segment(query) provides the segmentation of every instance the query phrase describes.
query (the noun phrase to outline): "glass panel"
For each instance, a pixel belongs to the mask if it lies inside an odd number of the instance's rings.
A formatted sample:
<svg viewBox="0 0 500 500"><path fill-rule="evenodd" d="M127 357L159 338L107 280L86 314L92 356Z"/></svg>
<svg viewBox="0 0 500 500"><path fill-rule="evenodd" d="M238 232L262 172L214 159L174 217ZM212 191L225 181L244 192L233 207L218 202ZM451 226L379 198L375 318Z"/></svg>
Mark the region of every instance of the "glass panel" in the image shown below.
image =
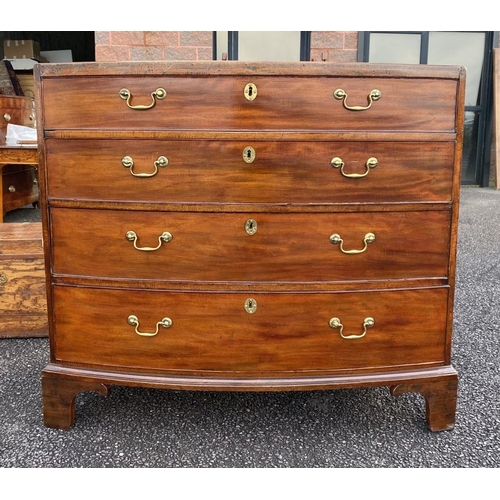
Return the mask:
<svg viewBox="0 0 500 500"><path fill-rule="evenodd" d="M222 60L223 58L223 54L227 54L228 52L228 31L217 31L216 34L216 59L218 60Z"/></svg>
<svg viewBox="0 0 500 500"><path fill-rule="evenodd" d="M484 54L485 40L485 32L429 32L428 64L435 64L462 65L467 68L466 85L466 105L479 105L479 93Z"/></svg>
<svg viewBox="0 0 500 500"><path fill-rule="evenodd" d="M476 177L477 141L478 137L479 113L471 111L465 111L464 132L463 150L462 163L462 176L461 183L470 184L474 184L477 182Z"/></svg>
<svg viewBox="0 0 500 500"><path fill-rule="evenodd" d="M369 50L369 62L392 63L399 63L420 64L420 58L421 34L373 33L370 35Z"/></svg>
<svg viewBox="0 0 500 500"><path fill-rule="evenodd" d="M245 61L300 61L300 31L238 31L238 60Z"/></svg>

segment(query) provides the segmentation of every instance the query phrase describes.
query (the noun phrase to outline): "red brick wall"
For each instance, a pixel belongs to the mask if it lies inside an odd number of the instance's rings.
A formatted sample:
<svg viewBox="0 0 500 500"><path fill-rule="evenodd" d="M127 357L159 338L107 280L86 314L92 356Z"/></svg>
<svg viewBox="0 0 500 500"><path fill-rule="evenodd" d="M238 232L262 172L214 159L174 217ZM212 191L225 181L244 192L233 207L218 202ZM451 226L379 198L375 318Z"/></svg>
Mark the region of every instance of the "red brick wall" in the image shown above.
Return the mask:
<svg viewBox="0 0 500 500"><path fill-rule="evenodd" d="M170 31L160 32L138 31L95 31L95 55L96 61L126 61L149 60L213 60L212 43L212 31Z"/></svg>
<svg viewBox="0 0 500 500"><path fill-rule="evenodd" d="M159 32L137 31L96 31L95 36L95 61L173 60L212 60L213 56L212 46L213 42L212 31L173 31ZM310 59L314 61L355 62L357 58L358 32L326 31L312 31L311 36L311 46Z"/></svg>
<svg viewBox="0 0 500 500"><path fill-rule="evenodd" d="M315 61L346 62L357 62L358 36L358 31L311 31L311 43L310 60Z"/></svg>

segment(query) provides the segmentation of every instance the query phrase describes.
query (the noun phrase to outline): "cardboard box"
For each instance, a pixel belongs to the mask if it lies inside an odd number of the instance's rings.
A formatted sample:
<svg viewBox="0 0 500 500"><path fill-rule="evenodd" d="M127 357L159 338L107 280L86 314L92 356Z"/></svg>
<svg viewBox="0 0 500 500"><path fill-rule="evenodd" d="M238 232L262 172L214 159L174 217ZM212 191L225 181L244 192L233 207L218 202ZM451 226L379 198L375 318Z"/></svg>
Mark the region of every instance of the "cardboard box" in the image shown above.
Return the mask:
<svg viewBox="0 0 500 500"><path fill-rule="evenodd" d="M33 40L4 40L4 59L34 59L40 62L40 47L39 43Z"/></svg>

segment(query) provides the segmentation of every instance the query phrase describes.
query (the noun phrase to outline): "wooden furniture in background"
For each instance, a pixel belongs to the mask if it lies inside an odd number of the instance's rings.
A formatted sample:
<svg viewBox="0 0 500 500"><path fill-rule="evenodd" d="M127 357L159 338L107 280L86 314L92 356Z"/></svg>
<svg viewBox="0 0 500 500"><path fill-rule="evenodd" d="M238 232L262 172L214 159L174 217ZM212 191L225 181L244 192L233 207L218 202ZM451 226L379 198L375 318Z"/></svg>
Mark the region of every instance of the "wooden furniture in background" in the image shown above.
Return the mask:
<svg viewBox="0 0 500 500"><path fill-rule="evenodd" d="M40 195L38 181L38 152L36 146L10 146L0 145L0 205L2 206L1 223L5 214L9 211L31 204L37 207Z"/></svg>
<svg viewBox="0 0 500 500"><path fill-rule="evenodd" d="M2 209L0 216L0 223L3 219L3 215L9 211L31 204L37 204L39 200L38 173L37 169L38 157L36 145L28 146L6 146L7 125L12 124L32 127L36 126L35 106L33 98L20 96L6 95L0 95L0 205Z"/></svg>
<svg viewBox="0 0 500 500"><path fill-rule="evenodd" d="M454 428L458 377L451 364L451 350L458 210L464 107L465 70L458 67L319 63L161 62L155 63L85 63L38 65L35 69L43 143L40 152L40 163L51 348L50 361L42 375L45 426L66 429L73 425L75 394L91 389L105 395L112 384L172 389L245 391L304 390L389 386L393 395L415 390L426 398L427 423L433 432Z"/></svg>
<svg viewBox="0 0 500 500"><path fill-rule="evenodd" d="M48 337L48 328L44 262L41 222L27 222L25 223L6 223L0 224L0 313L1 317L0 326L0 338Z"/></svg>
<svg viewBox="0 0 500 500"><path fill-rule="evenodd" d="M5 142L7 131L7 126L9 123L29 127L34 127L36 123L35 102L33 98L29 97L9 95L0 95L0 144L4 144Z"/></svg>
<svg viewBox="0 0 500 500"><path fill-rule="evenodd" d="M39 200L38 176L37 172L38 158L37 145L5 145L8 124L36 127L35 102L33 98L14 94L19 88L19 83L8 78L3 80L0 98L0 278L0 313L2 317L0 324L0 338L48 337L48 326L41 222L3 224L3 217L7 212L30 204L37 205Z"/></svg>
<svg viewBox="0 0 500 500"><path fill-rule="evenodd" d="M48 337L48 328L42 232L41 222L17 223L2 223L0 219L0 311L2 315L2 321L0 325L0 338ZM38 149L34 146L8 146L0 145L0 175L0 204L3 208L2 215L11 210L39 201L38 176L33 173L38 164ZM17 187L13 194L8 188L13 185Z"/></svg>

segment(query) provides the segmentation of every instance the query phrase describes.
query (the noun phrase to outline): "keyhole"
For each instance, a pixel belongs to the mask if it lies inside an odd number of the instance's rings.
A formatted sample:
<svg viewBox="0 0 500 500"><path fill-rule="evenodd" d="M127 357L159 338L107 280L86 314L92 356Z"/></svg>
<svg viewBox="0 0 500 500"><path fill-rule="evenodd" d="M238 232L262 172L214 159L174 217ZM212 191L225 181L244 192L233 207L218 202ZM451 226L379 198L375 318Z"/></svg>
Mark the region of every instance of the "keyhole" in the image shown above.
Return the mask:
<svg viewBox="0 0 500 500"><path fill-rule="evenodd" d="M252 298L248 298L245 302L244 306L247 313L252 314L253 314L256 312L257 308L257 304L256 300Z"/></svg>
<svg viewBox="0 0 500 500"><path fill-rule="evenodd" d="M257 222L253 219L249 219L246 221L245 228L245 229L248 235L253 235L257 232L258 228Z"/></svg>
<svg viewBox="0 0 500 500"><path fill-rule="evenodd" d="M257 96L258 90L256 85L252 83L247 83L244 89L244 94L246 99L250 101L253 101Z"/></svg>
<svg viewBox="0 0 500 500"><path fill-rule="evenodd" d="M242 153L243 160L247 163L251 163L255 160L256 154L254 149L250 146L247 146L243 151L243 155Z"/></svg>

